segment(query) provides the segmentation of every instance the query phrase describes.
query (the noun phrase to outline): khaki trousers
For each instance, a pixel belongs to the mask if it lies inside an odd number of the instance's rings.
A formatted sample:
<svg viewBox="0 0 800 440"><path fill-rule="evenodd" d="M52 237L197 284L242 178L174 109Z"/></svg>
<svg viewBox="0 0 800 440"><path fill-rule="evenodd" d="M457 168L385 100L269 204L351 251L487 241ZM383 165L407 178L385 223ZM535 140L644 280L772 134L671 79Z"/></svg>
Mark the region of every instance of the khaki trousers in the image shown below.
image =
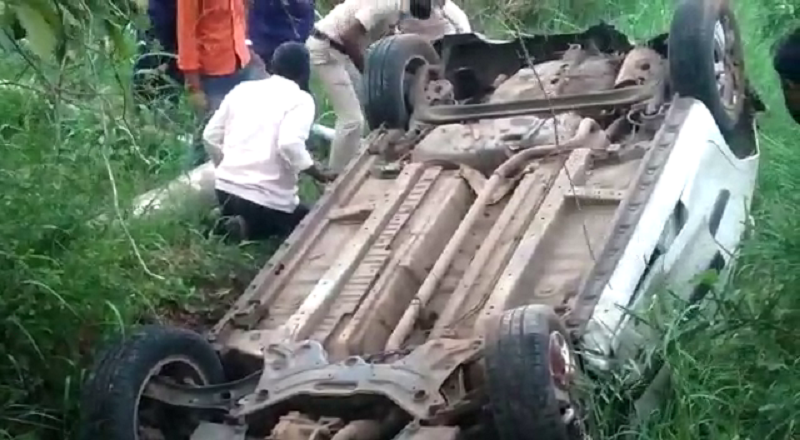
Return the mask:
<svg viewBox="0 0 800 440"><path fill-rule="evenodd" d="M329 43L318 39L312 36L307 40L306 45L310 55L311 64L327 94L336 116L335 135L331 145L329 160L329 168L335 172L341 172L359 152L364 125L364 119L356 88L347 67L350 62L348 57L331 47Z"/></svg>

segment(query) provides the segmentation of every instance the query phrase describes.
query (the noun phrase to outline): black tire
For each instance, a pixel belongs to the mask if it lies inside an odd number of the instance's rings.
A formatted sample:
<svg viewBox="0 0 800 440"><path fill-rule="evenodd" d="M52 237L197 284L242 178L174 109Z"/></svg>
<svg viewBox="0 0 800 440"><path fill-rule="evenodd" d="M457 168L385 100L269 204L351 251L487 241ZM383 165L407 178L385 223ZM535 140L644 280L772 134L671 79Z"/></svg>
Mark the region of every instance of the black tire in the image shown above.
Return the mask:
<svg viewBox="0 0 800 440"><path fill-rule="evenodd" d="M728 136L734 131L744 108L746 82L740 31L734 15L727 0L682 0L678 6L672 19L668 41L669 76L673 91L682 96L692 97L704 103L711 113L723 135ZM736 66L730 71L734 76L734 92L738 99L733 106L726 106L719 94L714 64L715 60L715 26L718 21L727 25L734 35L734 40L731 50L731 58Z"/></svg>
<svg viewBox="0 0 800 440"><path fill-rule="evenodd" d="M80 440L138 440L138 411L142 390L160 364L171 361L170 365L179 365L191 368L205 386L225 382L225 375L218 355L200 335L187 330L150 325L142 327L123 340L119 341L101 354L84 384L81 403L82 414Z"/></svg>
<svg viewBox="0 0 800 440"><path fill-rule="evenodd" d="M439 56L429 41L420 36L412 34L403 34L390 36L380 40L371 47L367 55L363 83L364 105L365 115L370 129L376 129L382 125L395 129L407 129L412 111L407 94L409 86L408 78L412 76L421 65L428 64L439 64Z"/></svg>
<svg viewBox="0 0 800 440"><path fill-rule="evenodd" d="M550 334L558 331L569 342L568 335L560 319L550 307L538 305L529 305L504 312L489 341L486 353L487 378L491 411L500 440L575 440L571 429L563 422L562 407L556 396L556 387L550 371Z"/></svg>

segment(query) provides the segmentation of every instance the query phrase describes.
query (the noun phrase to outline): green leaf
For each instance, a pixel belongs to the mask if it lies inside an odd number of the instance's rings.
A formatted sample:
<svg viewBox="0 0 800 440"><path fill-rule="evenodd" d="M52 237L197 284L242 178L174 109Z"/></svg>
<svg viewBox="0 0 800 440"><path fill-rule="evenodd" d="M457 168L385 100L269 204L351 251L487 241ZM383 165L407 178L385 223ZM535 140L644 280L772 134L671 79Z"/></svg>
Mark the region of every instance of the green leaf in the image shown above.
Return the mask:
<svg viewBox="0 0 800 440"><path fill-rule="evenodd" d="M33 8L29 5L15 5L13 8L20 23L27 33L27 38L34 53L40 57L44 58L53 57L58 43L57 33L58 35L60 30L55 23L51 23L45 18L48 14ZM52 11L54 16L57 12Z"/></svg>
<svg viewBox="0 0 800 440"><path fill-rule="evenodd" d="M123 31L118 25L109 21L104 22L106 31L115 49L116 49L115 54L121 58L130 58L133 54L128 49Z"/></svg>

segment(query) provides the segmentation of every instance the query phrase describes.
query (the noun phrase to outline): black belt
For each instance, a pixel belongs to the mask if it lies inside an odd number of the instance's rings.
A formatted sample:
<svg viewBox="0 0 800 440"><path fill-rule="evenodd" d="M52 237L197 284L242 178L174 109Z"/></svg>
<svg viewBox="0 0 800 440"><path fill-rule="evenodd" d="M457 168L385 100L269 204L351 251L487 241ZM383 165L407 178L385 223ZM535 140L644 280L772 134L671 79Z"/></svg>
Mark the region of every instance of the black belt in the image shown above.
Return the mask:
<svg viewBox="0 0 800 440"><path fill-rule="evenodd" d="M327 42L333 48L345 55L347 55L347 51L344 46L344 45L333 39L329 36L323 32L314 27L312 31L312 36L317 39L323 41Z"/></svg>

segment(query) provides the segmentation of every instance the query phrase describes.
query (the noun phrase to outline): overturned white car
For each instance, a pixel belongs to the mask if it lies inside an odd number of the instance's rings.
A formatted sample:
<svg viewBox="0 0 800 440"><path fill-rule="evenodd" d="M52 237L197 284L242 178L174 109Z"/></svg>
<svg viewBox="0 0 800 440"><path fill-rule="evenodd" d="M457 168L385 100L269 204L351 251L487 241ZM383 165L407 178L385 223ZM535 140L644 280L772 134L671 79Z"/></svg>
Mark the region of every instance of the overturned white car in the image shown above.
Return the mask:
<svg viewBox="0 0 800 440"><path fill-rule="evenodd" d="M251 284L227 315L206 336L175 328L145 327L104 352L84 387L84 439L128 440L153 438L210 440L433 439L571 440L585 438L584 410L572 385L587 365L608 369L615 359L633 359L646 342L625 310L646 307L661 290L662 282L690 302L700 300L709 287L690 282L708 268L724 275L745 228L757 174L759 156L752 119L760 104L747 88L738 30L725 1L682 2L673 20L673 32L636 45L604 23L576 34L522 36L510 41L488 41L474 34L447 36L433 44L411 34L385 38L370 50L364 82L367 118L373 129L360 153Z"/></svg>

